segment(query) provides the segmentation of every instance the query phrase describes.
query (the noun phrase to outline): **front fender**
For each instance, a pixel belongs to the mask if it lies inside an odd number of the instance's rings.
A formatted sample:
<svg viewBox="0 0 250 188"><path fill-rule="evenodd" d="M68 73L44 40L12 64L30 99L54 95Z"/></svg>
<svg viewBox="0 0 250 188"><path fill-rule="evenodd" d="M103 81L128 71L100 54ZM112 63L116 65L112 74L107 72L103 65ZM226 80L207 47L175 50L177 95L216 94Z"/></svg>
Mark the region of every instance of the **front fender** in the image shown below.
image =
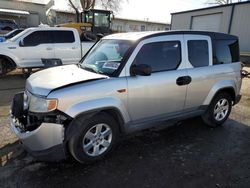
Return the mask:
<svg viewBox="0 0 250 188"><path fill-rule="evenodd" d="M114 108L118 110L122 116L124 121L124 123L126 123L130 121L130 118L125 106L124 105L120 100L115 98L107 97L108 98L104 98L86 101L75 104L66 109L65 113L73 118L84 112L85 113L93 111L101 110L105 109Z"/></svg>
<svg viewBox="0 0 250 188"><path fill-rule="evenodd" d="M216 82L210 90L210 91L207 96L203 103L203 105L209 105L214 96L216 95L219 90L228 88L232 88L234 91L235 93L236 89L236 84L234 80L221 80L217 82Z"/></svg>

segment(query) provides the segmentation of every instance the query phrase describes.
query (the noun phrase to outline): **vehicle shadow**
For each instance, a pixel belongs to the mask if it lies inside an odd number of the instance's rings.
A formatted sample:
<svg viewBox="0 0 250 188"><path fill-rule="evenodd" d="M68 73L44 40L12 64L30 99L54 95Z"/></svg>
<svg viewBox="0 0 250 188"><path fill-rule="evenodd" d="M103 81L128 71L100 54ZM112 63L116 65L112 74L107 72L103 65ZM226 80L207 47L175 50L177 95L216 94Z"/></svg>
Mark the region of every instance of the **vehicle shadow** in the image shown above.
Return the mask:
<svg viewBox="0 0 250 188"><path fill-rule="evenodd" d="M184 121L180 124L159 130L153 129L147 130L124 137L114 152L101 161L91 164L81 164L71 159L63 162L53 163L35 162L35 159L21 165L22 169L16 170L18 178L14 179L10 177L4 180L12 181L20 187L30 187L39 181L43 184L36 184L37 188L45 185L49 187L59 186L66 187L74 187L78 186L85 187L134 187L138 186L149 187L164 187L171 185L170 187L192 187L197 186L216 187L216 184L223 186L234 185L246 185L250 180L248 177L250 173L250 163L249 154L250 142L249 138L250 132L249 126L230 119L226 122L224 126L213 129L205 126L200 118L195 118ZM17 160L25 161L26 157ZM12 161L6 164L6 166L11 165ZM239 177L245 177L240 180Z"/></svg>

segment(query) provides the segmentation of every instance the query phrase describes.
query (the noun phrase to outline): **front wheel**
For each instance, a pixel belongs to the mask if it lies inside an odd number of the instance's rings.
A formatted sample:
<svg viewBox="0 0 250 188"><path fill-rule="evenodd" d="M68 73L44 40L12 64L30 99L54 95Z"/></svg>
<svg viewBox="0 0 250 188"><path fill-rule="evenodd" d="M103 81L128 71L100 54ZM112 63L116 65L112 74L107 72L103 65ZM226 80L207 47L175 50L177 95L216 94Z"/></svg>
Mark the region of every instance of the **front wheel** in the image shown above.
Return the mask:
<svg viewBox="0 0 250 188"><path fill-rule="evenodd" d="M227 93L220 93L213 99L204 115L202 117L203 121L209 126L212 127L216 127L222 125L227 119L230 114L232 106L232 96Z"/></svg>
<svg viewBox="0 0 250 188"><path fill-rule="evenodd" d="M4 60L5 59L0 59L0 76L4 76L7 72L7 68L6 63Z"/></svg>
<svg viewBox="0 0 250 188"><path fill-rule="evenodd" d="M80 125L75 125L81 129L73 135L69 142L69 148L70 152L75 159L80 162L83 163L93 162L97 160L101 159L107 155L113 149L118 138L118 126L116 122L113 117L105 113L100 113L91 118L87 120L83 117L79 117L76 122Z"/></svg>

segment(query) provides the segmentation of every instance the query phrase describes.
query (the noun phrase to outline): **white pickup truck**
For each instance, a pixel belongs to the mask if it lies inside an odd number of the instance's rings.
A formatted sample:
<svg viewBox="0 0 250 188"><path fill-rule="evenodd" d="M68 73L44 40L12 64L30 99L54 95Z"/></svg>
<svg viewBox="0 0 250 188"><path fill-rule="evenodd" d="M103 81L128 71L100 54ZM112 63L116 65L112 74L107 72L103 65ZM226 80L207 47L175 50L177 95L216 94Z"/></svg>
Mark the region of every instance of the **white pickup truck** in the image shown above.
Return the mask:
<svg viewBox="0 0 250 188"><path fill-rule="evenodd" d="M29 28L20 33L14 37L0 44L0 75L5 74L8 70L12 70L16 68L30 68L28 69L44 67L43 60L58 59L63 64L74 64L78 63L82 56L92 47L95 42L91 41L89 42L87 41L81 42L79 35L76 29L70 28L46 27L37 27L35 28Z"/></svg>

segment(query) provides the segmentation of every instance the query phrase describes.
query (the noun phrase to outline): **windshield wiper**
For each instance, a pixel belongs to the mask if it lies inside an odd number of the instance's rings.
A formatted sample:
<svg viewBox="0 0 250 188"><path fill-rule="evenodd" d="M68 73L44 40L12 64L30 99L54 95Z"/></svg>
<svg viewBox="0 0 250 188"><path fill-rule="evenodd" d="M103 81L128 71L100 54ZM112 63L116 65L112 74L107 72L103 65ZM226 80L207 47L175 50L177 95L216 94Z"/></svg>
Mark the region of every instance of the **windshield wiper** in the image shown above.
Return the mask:
<svg viewBox="0 0 250 188"><path fill-rule="evenodd" d="M80 62L76 64L78 67L78 68L82 68L82 66Z"/></svg>

